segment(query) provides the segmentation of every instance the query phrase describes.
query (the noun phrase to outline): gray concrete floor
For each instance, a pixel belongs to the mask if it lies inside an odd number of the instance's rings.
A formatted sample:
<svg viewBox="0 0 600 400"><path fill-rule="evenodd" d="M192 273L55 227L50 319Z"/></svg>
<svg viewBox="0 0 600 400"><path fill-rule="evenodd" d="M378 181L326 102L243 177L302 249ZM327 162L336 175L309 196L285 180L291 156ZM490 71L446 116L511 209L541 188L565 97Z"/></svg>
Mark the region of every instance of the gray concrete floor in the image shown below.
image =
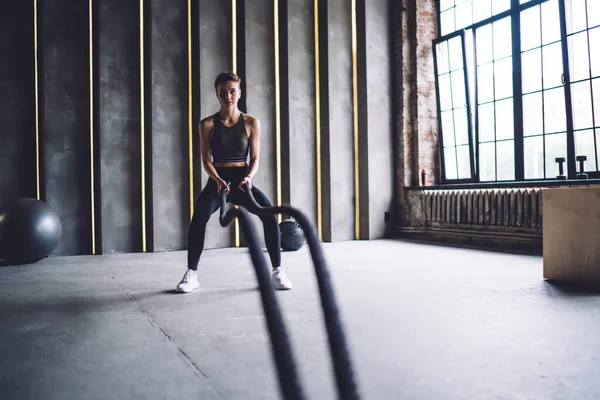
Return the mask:
<svg viewBox="0 0 600 400"><path fill-rule="evenodd" d="M279 394L256 283L246 249L206 250L201 261L201 289L191 294L173 294L173 289L185 270L185 252L49 258L32 265L0 267L0 399L155 399L178 398L223 399L278 399ZM364 399L600 399L600 321L600 292L550 284L542 279L542 258L385 240L324 244L354 361L359 385ZM307 246L298 252L282 254L287 271L294 284L293 291L278 293L297 357L303 384L310 399L335 399L320 307Z"/></svg>

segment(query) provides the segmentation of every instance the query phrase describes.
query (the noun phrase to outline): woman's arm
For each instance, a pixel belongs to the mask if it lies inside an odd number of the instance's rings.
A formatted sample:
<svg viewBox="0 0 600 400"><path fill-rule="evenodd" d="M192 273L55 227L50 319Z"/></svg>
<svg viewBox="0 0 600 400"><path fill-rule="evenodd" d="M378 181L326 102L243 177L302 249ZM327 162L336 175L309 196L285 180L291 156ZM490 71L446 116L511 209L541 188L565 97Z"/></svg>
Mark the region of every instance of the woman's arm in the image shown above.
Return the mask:
<svg viewBox="0 0 600 400"><path fill-rule="evenodd" d="M250 151L250 156L248 172L246 177L240 182L239 186L243 191L243 186L246 182L252 188L252 179L258 170L259 166L260 152L260 121L255 117L246 115L246 122L249 133L249 138L248 136Z"/></svg>
<svg viewBox="0 0 600 400"><path fill-rule="evenodd" d="M214 129L214 122L209 118L203 119L200 124L200 147L203 166L209 177L216 181L219 194L222 187L227 186L227 193L229 193L229 188L224 180L218 174L213 164L211 154L210 155L212 129Z"/></svg>

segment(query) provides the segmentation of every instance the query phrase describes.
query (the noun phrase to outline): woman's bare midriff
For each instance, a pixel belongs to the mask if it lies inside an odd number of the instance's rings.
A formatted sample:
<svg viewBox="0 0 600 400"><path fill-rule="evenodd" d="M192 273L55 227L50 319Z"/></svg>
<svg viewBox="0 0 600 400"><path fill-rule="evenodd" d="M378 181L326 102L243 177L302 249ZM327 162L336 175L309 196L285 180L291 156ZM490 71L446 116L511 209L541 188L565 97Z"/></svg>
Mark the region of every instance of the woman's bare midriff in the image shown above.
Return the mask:
<svg viewBox="0 0 600 400"><path fill-rule="evenodd" d="M247 163L242 161L238 162L225 162L213 163L213 166L216 167L247 167Z"/></svg>

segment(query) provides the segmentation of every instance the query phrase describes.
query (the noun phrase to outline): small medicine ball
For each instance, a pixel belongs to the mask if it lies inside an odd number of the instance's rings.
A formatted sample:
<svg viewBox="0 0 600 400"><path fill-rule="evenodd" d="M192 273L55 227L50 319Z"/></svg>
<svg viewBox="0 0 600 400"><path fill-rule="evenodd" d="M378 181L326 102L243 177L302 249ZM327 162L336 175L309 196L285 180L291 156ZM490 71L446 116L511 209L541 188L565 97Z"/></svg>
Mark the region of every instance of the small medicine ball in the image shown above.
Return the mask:
<svg viewBox="0 0 600 400"><path fill-rule="evenodd" d="M286 251L295 251L301 248L304 244L306 240L304 233L300 225L293 219L287 219L282 221L279 225L281 234L281 248Z"/></svg>
<svg viewBox="0 0 600 400"><path fill-rule="evenodd" d="M62 228L59 216L46 202L29 198L22 198L7 202L0 209L0 258L10 263L20 264L36 262L48 256L58 244L62 235Z"/></svg>

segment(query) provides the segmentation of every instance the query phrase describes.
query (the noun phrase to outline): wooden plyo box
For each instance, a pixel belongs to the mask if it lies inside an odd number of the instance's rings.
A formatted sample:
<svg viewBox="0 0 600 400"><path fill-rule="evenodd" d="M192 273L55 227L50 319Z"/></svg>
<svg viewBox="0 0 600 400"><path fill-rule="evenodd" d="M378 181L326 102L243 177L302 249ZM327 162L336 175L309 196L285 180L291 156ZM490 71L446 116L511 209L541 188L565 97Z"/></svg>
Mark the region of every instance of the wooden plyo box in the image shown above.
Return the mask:
<svg viewBox="0 0 600 400"><path fill-rule="evenodd" d="M569 282L600 285L600 187L588 187L584 188L560 188L543 190L543 275L545 279Z"/></svg>

